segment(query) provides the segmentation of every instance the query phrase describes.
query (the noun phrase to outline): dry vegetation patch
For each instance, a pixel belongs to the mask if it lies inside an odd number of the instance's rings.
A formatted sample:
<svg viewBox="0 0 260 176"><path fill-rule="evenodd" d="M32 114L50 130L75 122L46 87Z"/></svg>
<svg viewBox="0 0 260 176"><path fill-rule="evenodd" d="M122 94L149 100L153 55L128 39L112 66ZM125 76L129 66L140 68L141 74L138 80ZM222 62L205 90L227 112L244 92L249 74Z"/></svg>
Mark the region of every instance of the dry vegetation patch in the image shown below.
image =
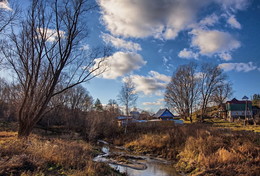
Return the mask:
<svg viewBox="0 0 260 176"><path fill-rule="evenodd" d="M206 130L204 129L200 129L202 135L195 137L188 137L181 151L178 156L179 158L177 165L176 165L179 170L194 174L199 173L203 175L260 175L259 164L260 166L260 147L259 134L251 132L235 132L233 131L210 128Z"/></svg>
<svg viewBox="0 0 260 176"><path fill-rule="evenodd" d="M117 175L106 165L101 163L97 163L92 161L94 155L93 148L91 145L83 141L72 141L57 139L45 139L38 137L40 136L33 135L27 140L23 140L17 139L17 134L12 132L0 132L0 175L69 175Z"/></svg>
<svg viewBox="0 0 260 176"><path fill-rule="evenodd" d="M155 133L151 131L145 134L140 135L131 141L125 143L126 147L134 151L144 154L150 154L160 156L166 158L175 160L176 162L175 166L179 171L184 172L189 175L260 175L260 134L248 131L234 131L227 129L216 128L209 125L195 124L179 126Z"/></svg>
<svg viewBox="0 0 260 176"><path fill-rule="evenodd" d="M154 153L158 151L159 150L161 150L166 147L164 146L167 145L167 141L168 141L170 137L169 135L157 134L145 134L143 135L137 139L133 141L126 144L125 146L130 149L136 151L140 153Z"/></svg>

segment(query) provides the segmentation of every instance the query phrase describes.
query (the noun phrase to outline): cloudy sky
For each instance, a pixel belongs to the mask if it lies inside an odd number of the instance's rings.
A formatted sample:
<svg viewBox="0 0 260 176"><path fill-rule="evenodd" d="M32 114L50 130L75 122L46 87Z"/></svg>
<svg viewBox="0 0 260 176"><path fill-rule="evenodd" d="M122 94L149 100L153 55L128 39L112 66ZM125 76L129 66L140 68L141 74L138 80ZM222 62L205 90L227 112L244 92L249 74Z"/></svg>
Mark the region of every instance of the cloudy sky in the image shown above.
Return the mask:
<svg viewBox="0 0 260 176"><path fill-rule="evenodd" d="M193 61L199 63L210 62L218 65L229 75L229 80L233 83L234 93L233 97L240 99L245 95L250 96L255 93L260 93L260 0L96 0L92 0L99 5L98 10L90 14L91 19L89 20L91 35L88 42L85 45L86 49L90 48L95 45L104 44L112 46L113 50L113 54L107 59L106 63L110 66L109 70L99 77L92 80L85 85L94 99L99 98L103 104L107 103L109 99L116 99L123 82L126 77L131 77L136 87L139 97L137 103L137 107L156 112L158 108L164 107L163 94L166 86L169 81L172 74L178 66Z"/></svg>
<svg viewBox="0 0 260 176"><path fill-rule="evenodd" d="M96 17L93 23L98 23L92 30L102 43L112 45L114 53L107 61L111 68L99 78L93 80L86 86L94 98L100 98L103 103L107 103L108 99L115 99L126 76L130 76L135 84L139 95L137 106L144 109L149 109L156 112L158 107L164 107L163 96L165 87L169 81L172 74L179 65L193 61L198 63L209 62L219 65L229 76L229 80L233 83L234 93L234 97L240 99L245 95L250 96L255 93L260 93L260 1L256 0L164 0L97 0L99 7L99 12L92 14Z"/></svg>

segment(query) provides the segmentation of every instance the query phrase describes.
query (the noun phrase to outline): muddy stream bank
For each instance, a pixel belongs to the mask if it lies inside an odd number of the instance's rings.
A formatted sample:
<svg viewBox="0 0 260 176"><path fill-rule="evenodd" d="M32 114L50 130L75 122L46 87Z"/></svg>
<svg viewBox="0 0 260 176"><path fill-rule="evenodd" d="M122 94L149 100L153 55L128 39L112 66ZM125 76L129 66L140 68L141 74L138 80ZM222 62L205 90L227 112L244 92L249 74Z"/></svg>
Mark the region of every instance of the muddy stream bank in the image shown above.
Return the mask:
<svg viewBox="0 0 260 176"><path fill-rule="evenodd" d="M159 158L149 156L137 155L130 152L125 148L123 147L114 146L104 141L99 140L98 145L103 148L101 148L103 153L99 155L94 158L94 161L99 162L103 162L107 163L113 168L117 170L122 173L127 173L127 175L132 176L179 176L182 174L177 173L174 167L172 162Z"/></svg>

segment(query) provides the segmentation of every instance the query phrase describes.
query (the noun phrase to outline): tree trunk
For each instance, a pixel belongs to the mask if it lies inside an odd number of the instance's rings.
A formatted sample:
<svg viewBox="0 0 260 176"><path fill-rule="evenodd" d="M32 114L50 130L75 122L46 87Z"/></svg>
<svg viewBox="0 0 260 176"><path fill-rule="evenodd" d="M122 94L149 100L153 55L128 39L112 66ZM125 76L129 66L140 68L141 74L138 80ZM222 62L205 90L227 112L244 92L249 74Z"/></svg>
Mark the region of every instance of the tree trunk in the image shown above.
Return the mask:
<svg viewBox="0 0 260 176"><path fill-rule="evenodd" d="M22 121L23 120L20 120L19 125L18 134L18 138L28 138L33 129L33 125L30 124L30 123Z"/></svg>
<svg viewBox="0 0 260 176"><path fill-rule="evenodd" d="M192 117L192 111L190 115L189 114L189 119L191 123L193 122Z"/></svg>
<svg viewBox="0 0 260 176"><path fill-rule="evenodd" d="M201 111L201 122L204 122L206 111L206 107L204 103L203 103Z"/></svg>
<svg viewBox="0 0 260 176"><path fill-rule="evenodd" d="M129 116L129 112L128 105L126 105L126 115Z"/></svg>
<svg viewBox="0 0 260 176"><path fill-rule="evenodd" d="M192 116L189 117L190 119L191 124L193 121L192 120Z"/></svg>
<svg viewBox="0 0 260 176"><path fill-rule="evenodd" d="M42 108L42 110L36 114L37 113L29 112L28 108L29 109L33 109L36 107L24 106L20 111L20 113L18 119L19 125L18 134L18 138L28 138L28 137L32 131L36 123L43 117L43 112L45 108L46 110L46 105L43 105Z"/></svg>

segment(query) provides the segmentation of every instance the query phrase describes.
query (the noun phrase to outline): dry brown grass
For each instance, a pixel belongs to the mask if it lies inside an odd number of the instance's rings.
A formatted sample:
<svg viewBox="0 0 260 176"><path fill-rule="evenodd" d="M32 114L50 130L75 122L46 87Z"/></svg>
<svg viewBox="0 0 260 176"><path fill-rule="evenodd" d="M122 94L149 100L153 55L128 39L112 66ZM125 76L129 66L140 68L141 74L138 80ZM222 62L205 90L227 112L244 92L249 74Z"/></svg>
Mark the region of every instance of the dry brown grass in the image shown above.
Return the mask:
<svg viewBox="0 0 260 176"><path fill-rule="evenodd" d="M106 140L116 145L123 145L134 140L143 135L150 134L159 134L162 132L164 132L173 129L175 125L174 124L173 122L169 121L158 121L160 122L156 122L138 123L133 123L128 125L127 128L127 132L125 135L124 130L125 130L122 126L120 133L117 134L112 136L106 137Z"/></svg>
<svg viewBox="0 0 260 176"><path fill-rule="evenodd" d="M176 168L180 171L187 173L189 175L260 175L260 134L252 132L242 131L233 131L226 129L221 129L199 124L190 124L192 125L178 126L167 130L154 133L151 131L145 134L141 134L131 141L126 142L125 146L134 151L145 154L147 153L161 156L165 158L176 160Z"/></svg>
<svg viewBox="0 0 260 176"><path fill-rule="evenodd" d="M259 134L251 132L236 132L228 130L224 130L212 128L207 128L205 129L199 129L201 135L197 136L189 136L186 141L181 151L178 156L179 158L177 165L176 165L179 170L196 175L196 174L201 173L198 175L260 175L260 171L259 167L260 163L260 145Z"/></svg>
<svg viewBox="0 0 260 176"><path fill-rule="evenodd" d="M37 175L94 175L92 176L101 175L117 175L108 166L104 164L98 163L92 161L94 155L94 151L93 147L89 144L85 142L81 141L72 141L57 139L53 139L49 140L40 138L39 136L33 135L27 140L21 140L17 139L17 134L13 132L0 132L0 175Z"/></svg>
<svg viewBox="0 0 260 176"><path fill-rule="evenodd" d="M166 135L154 134L145 134L138 138L138 139L128 143L125 146L128 148L138 152L144 152L153 153L160 149L161 149L165 148L165 144L166 146L168 141L170 137L171 136L164 134Z"/></svg>

